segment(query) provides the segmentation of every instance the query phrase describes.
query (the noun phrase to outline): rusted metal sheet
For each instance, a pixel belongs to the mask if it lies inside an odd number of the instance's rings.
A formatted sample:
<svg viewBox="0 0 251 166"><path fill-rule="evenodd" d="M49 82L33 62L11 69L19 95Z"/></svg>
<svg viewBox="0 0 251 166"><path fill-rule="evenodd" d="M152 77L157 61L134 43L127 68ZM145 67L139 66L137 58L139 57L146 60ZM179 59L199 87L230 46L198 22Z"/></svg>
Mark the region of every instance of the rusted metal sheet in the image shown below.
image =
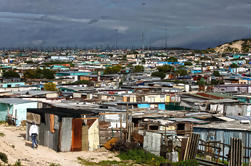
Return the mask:
<svg viewBox="0 0 251 166"><path fill-rule="evenodd" d="M74 119L72 121L72 145L71 150L74 151L81 151L82 149L82 119L78 118Z"/></svg>
<svg viewBox="0 0 251 166"><path fill-rule="evenodd" d="M55 132L54 127L54 114L50 114L50 132L54 133Z"/></svg>
<svg viewBox="0 0 251 166"><path fill-rule="evenodd" d="M113 138L108 141L103 145L107 150L111 150L111 149L113 146L114 145L118 142L119 138Z"/></svg>

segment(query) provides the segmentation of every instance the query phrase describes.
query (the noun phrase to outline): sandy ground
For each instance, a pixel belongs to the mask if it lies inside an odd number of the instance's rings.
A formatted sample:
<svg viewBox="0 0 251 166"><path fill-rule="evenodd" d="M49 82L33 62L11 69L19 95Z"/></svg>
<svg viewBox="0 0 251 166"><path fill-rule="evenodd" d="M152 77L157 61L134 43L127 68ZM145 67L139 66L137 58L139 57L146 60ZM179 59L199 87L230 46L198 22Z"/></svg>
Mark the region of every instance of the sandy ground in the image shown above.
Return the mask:
<svg viewBox="0 0 251 166"><path fill-rule="evenodd" d="M3 152L7 154L8 158L10 164L14 164L19 158L23 165L32 166L38 165L41 166L48 166L52 163L59 164L63 166L79 166L77 158L80 157L84 159L93 161L98 162L104 160L119 160L114 153L107 151L104 149L100 149L96 151L92 152L87 151L77 152L57 152L53 150L46 147L40 145L38 148L33 150L31 147L31 142L25 140L25 127L20 127L0 125L0 133L4 133L6 136L0 136L0 152Z"/></svg>

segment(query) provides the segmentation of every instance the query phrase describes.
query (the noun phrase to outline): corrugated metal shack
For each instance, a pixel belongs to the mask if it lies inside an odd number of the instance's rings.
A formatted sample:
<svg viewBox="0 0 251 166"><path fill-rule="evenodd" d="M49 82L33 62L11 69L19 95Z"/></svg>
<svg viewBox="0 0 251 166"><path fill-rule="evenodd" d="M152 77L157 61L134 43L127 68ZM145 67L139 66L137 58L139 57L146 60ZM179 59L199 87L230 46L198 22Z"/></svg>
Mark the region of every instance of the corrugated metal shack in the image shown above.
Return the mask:
<svg viewBox="0 0 251 166"><path fill-rule="evenodd" d="M247 162L249 158L251 155L251 149L249 149L251 146L251 127L250 123L243 124L241 121L244 120L247 122L246 120L251 120L251 118L249 117L239 117L241 116L234 118L239 120L235 120L231 118L226 117L220 118L226 120L226 122L221 122L206 124L207 125L194 126L193 129L194 133L196 133L200 134L200 138L204 141L214 141L219 142L223 144L230 145L230 140L232 137L236 138L240 138L243 142L243 146L246 147L250 147L245 150L245 152L244 156L246 156L247 157L245 162ZM226 158L229 151L229 146L224 146L224 149L222 149L220 155L224 155ZM201 147L200 147L198 148L203 148Z"/></svg>
<svg viewBox="0 0 251 166"><path fill-rule="evenodd" d="M111 139L115 137L117 138L121 138L125 136L124 135L123 132L126 127L126 113L124 112L108 112L106 113L100 113L99 122L100 130L99 128L100 140L100 144L102 145L104 144Z"/></svg>
<svg viewBox="0 0 251 166"><path fill-rule="evenodd" d="M26 140L32 140L29 136L29 129L33 120L39 127L38 143L41 145L46 146L56 151L60 151L65 152L70 151L93 150L99 148L99 133L98 118L96 113L90 110L62 108L54 107L55 108L27 109L27 115Z"/></svg>

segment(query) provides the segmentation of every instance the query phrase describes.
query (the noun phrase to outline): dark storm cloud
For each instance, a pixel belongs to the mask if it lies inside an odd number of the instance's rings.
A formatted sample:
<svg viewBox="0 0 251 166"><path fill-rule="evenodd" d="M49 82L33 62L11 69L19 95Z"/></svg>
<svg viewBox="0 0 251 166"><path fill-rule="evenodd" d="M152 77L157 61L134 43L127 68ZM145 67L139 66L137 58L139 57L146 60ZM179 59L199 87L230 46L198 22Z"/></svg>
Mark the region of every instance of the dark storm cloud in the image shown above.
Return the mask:
<svg viewBox="0 0 251 166"><path fill-rule="evenodd" d="M201 0L128 0L61 0L44 0L40 1L30 0L0 0L0 47L39 46L85 46L108 45L114 45L117 38L119 46L142 46L141 34L144 33L144 44L154 46L164 46L165 36L167 37L168 46L173 47L206 48L214 46L226 41L242 38L246 38L251 37L251 0L245 0L238 1L234 0L213 0L209 1Z"/></svg>

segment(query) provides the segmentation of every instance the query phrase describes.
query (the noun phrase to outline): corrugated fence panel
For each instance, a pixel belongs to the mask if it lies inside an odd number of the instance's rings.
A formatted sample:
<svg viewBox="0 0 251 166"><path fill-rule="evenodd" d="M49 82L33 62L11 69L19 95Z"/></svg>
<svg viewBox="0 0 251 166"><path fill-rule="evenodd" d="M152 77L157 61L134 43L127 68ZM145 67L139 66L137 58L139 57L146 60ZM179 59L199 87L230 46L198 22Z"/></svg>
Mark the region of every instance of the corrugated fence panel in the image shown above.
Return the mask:
<svg viewBox="0 0 251 166"><path fill-rule="evenodd" d="M146 132L146 135L144 137L143 148L148 151L154 154L159 156L160 155L161 141L161 134L158 133Z"/></svg>
<svg viewBox="0 0 251 166"><path fill-rule="evenodd" d="M65 152L69 151L71 150L72 134L72 118L62 118L62 123L60 135L60 151Z"/></svg>
<svg viewBox="0 0 251 166"><path fill-rule="evenodd" d="M42 123L40 125L39 135L39 139L38 143L41 145L44 145L44 137L45 125L46 124Z"/></svg>
<svg viewBox="0 0 251 166"><path fill-rule="evenodd" d="M54 117L54 128L55 130L59 130L59 118L56 114Z"/></svg>

